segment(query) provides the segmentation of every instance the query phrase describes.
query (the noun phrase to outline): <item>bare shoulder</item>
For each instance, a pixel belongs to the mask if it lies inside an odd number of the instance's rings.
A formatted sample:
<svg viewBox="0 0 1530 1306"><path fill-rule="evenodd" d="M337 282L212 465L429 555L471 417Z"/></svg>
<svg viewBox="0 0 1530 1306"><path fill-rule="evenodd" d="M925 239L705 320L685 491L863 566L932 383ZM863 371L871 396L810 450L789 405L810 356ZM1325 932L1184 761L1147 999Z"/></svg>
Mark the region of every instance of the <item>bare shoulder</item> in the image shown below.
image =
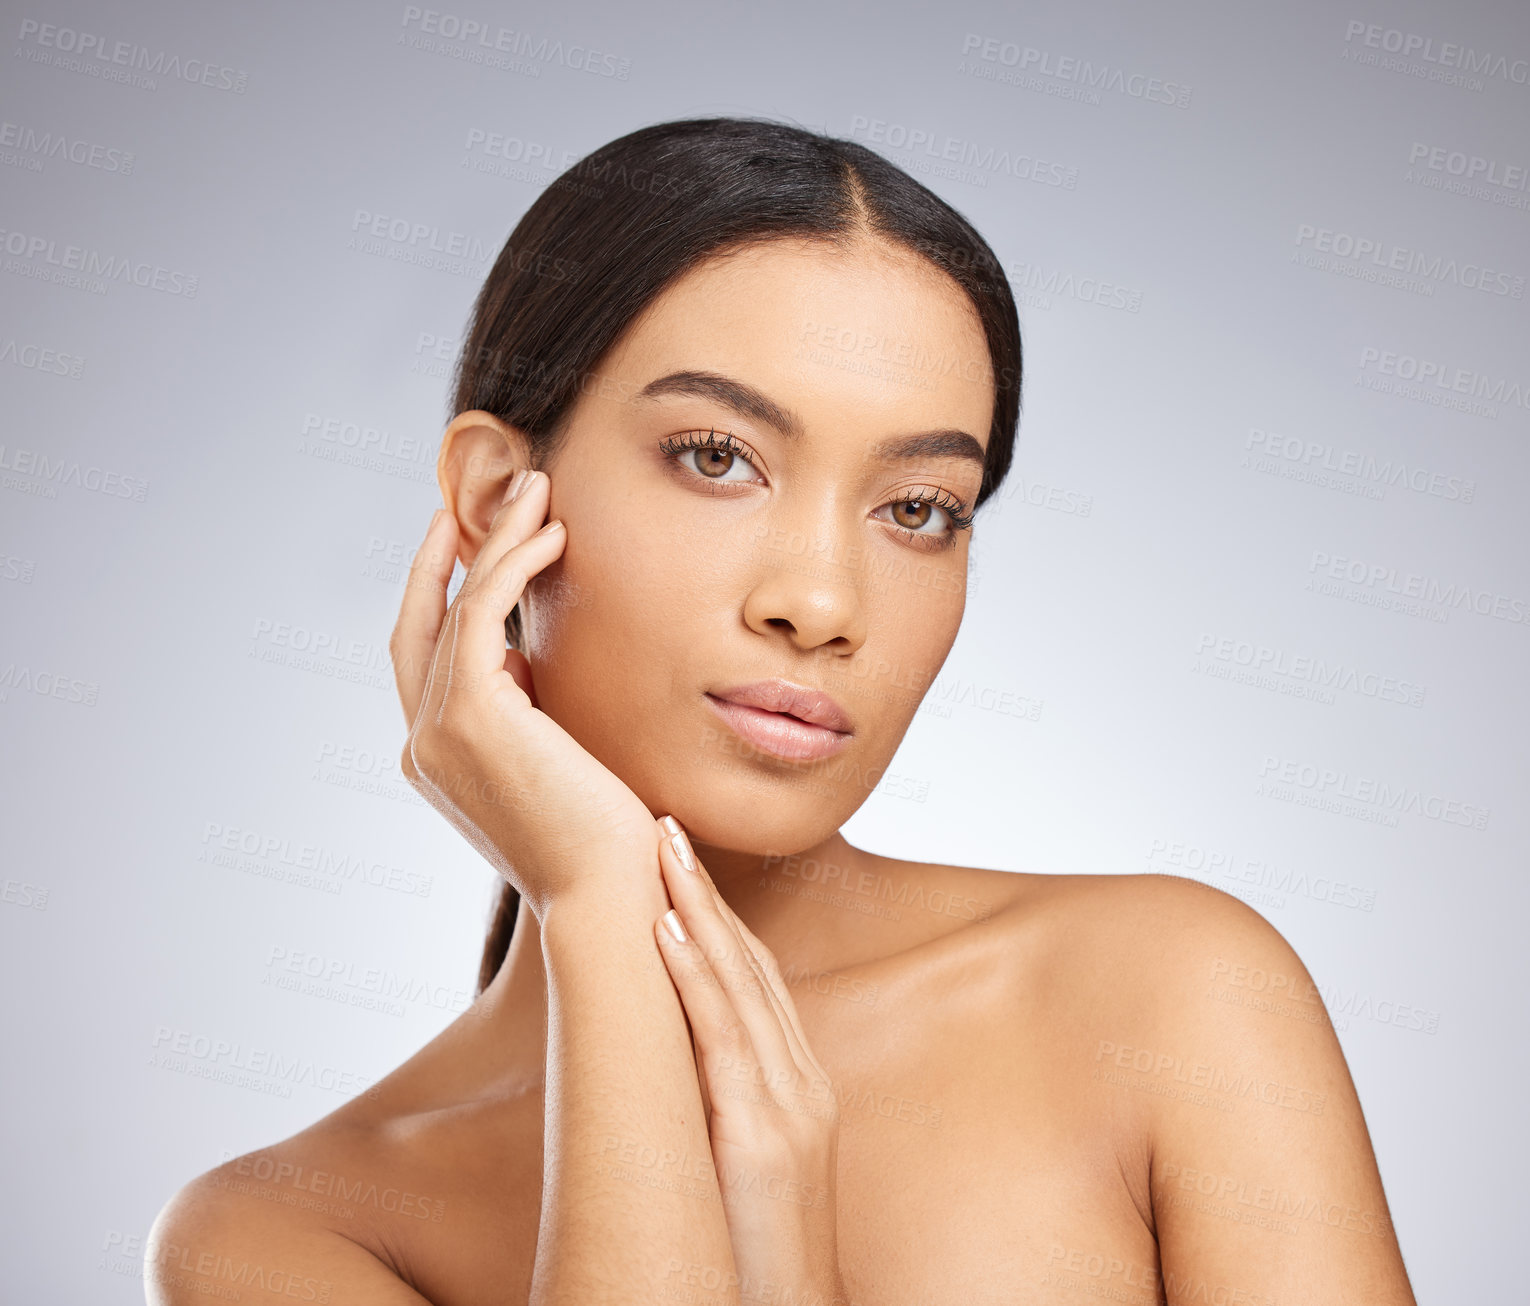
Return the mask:
<svg viewBox="0 0 1530 1306"><path fill-rule="evenodd" d="M486 1298L530 1283L528 1248L534 1247L540 1201L542 1095L540 1081L511 1077L488 1085L461 1074L447 1058L418 1055L379 1084L376 1099L357 1099L288 1139L234 1158L188 1182L164 1206L150 1231L145 1260L156 1278L147 1300L160 1306L203 1300L219 1283L236 1289L242 1300L378 1303L387 1306L427 1303L467 1287Z"/></svg>
<svg viewBox="0 0 1530 1306"><path fill-rule="evenodd" d="M1189 879L1159 875L1024 875L991 892L1003 902L991 921L999 952L1011 961L1010 981L1021 1007L1063 1034L1055 1045L1075 1076L1131 1085L1128 1113L1145 1134L1169 1103L1190 1102L1229 1114L1254 1097L1305 1116L1340 1111L1358 1121L1359 1102L1319 989L1295 949L1267 919L1231 894Z"/></svg>
<svg viewBox="0 0 1530 1306"><path fill-rule="evenodd" d="M1220 889L1186 878L1154 874L1093 875L987 872L977 873L1013 882L996 884L990 895L1000 904L993 921L1032 952L1047 956L1064 949L1071 959L1068 969L1073 983L1099 981L1121 990L1136 1012L1153 1011L1174 1022L1194 1019L1183 1003L1190 987L1204 995L1210 987L1244 981L1247 971L1260 970L1259 991L1271 998L1321 1002L1299 957L1281 933L1252 907Z"/></svg>
<svg viewBox="0 0 1530 1306"><path fill-rule="evenodd" d="M1357 1089L1317 985L1296 950L1268 920L1234 896L1192 880L1158 875L1090 876L1027 876L995 923L1005 950L1015 958L1016 988L1055 1091L1114 1129L1119 1153L1161 1247L1165 1276L1248 1286L1278 1298L1413 1302Z"/></svg>
<svg viewBox="0 0 1530 1306"><path fill-rule="evenodd" d="M923 919L947 918L937 936L985 941L983 951L1012 959L1018 968L1015 978L1030 989L1056 987L1135 1023L1147 1021L1183 1029L1220 1010L1206 995L1214 989L1247 987L1249 1002L1222 1001L1265 1012L1282 1002L1321 1012L1321 999L1296 951L1270 922L1241 900L1217 888L1186 878L1154 874L1096 875L1036 873L883 859L859 889L901 909L918 908Z"/></svg>
<svg viewBox="0 0 1530 1306"><path fill-rule="evenodd" d="M397 1306L427 1302L389 1264L378 1172L394 1176L381 1186L399 1192L398 1149L389 1145L386 1129L340 1124L329 1118L288 1139L228 1161L185 1183L161 1209L150 1231L145 1252L146 1296L152 1306L172 1306L205 1300L209 1294L257 1302L374 1302Z"/></svg>
<svg viewBox="0 0 1530 1306"><path fill-rule="evenodd" d="M1191 1117L1202 1125L1214 1114L1246 1121L1272 1107L1280 1125L1266 1121L1266 1134L1294 1125L1311 1139L1344 1130L1354 1139L1365 1135L1355 1088L1319 988L1291 943L1262 915L1232 895L1192 880L1162 875L1071 877L1058 891L1090 967L1094 998L1115 1015L1120 1037L1103 1036L1091 1054L1097 1066L1149 1079L1143 1095L1155 1097L1155 1119L1183 1123L1177 1103L1205 1108Z"/></svg>
<svg viewBox="0 0 1530 1306"><path fill-rule="evenodd" d="M1121 1012L1139 1032L1180 1040L1234 1040L1244 1052L1252 1041L1281 1046L1283 1055L1307 1061L1339 1051L1319 990L1295 949L1273 924L1252 907L1220 889L1186 878L1154 874L1065 876L1054 890L1056 922L1091 962L1095 979L1120 992Z"/></svg>

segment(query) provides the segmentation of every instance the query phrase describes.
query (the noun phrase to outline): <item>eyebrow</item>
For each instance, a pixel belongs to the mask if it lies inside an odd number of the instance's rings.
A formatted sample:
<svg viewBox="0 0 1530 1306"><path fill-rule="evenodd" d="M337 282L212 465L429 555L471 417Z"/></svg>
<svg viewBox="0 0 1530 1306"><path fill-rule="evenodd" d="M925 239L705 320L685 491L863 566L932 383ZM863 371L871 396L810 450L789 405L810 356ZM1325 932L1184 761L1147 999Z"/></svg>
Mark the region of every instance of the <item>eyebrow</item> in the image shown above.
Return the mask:
<svg viewBox="0 0 1530 1306"><path fill-rule="evenodd" d="M804 434L804 424L797 414L777 404L757 388L735 378L708 371L678 371L659 377L645 385L635 396L636 401L651 400L670 395L686 395L709 399L736 413L769 426L789 440L799 440ZM986 453L981 443L971 434L960 430L947 428L885 439L872 448L873 455L887 461L908 461L931 457L957 458L986 466Z"/></svg>

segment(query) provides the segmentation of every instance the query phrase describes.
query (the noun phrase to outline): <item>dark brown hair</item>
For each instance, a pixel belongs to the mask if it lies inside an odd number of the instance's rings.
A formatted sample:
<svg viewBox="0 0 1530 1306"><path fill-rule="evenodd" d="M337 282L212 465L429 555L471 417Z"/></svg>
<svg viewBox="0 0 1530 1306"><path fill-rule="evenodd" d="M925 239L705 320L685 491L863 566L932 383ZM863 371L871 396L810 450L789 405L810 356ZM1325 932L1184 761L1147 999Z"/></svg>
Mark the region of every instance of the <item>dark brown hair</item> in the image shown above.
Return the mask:
<svg viewBox="0 0 1530 1306"><path fill-rule="evenodd" d="M991 496L1009 470L1020 410L1022 363L1019 323L1008 281L990 247L955 209L894 164L864 146L782 122L758 119L700 118L647 126L596 149L551 183L512 230L473 306L467 337L455 368L450 417L472 409L486 410L525 433L536 468L550 464L563 440L574 405L610 349L645 308L676 279L709 258L773 238L806 237L847 244L868 231L922 255L962 286L982 323L995 381L995 406L978 506ZM507 954L520 896L505 882L489 927L478 978L480 992L490 983ZM505 622L508 641L520 647L519 608Z"/></svg>

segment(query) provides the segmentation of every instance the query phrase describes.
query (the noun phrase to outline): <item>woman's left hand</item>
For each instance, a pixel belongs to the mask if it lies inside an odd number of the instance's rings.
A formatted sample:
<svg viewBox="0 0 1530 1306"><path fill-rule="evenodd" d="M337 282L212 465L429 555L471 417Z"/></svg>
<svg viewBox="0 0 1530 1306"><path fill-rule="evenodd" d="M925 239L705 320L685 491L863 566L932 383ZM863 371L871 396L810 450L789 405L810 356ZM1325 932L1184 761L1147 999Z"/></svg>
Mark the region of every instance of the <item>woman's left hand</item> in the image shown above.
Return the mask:
<svg viewBox="0 0 1530 1306"><path fill-rule="evenodd" d="M742 1295L771 1301L788 1289L784 1299L844 1306L848 1302L838 1265L835 1189L839 1119L837 1098L829 1079L813 1055L774 956L736 916L710 880L677 823L667 816L660 824L666 832L681 831L660 840L660 862L674 912L655 923L660 949L691 1026L712 1153ZM677 941L665 922L678 916L686 939Z"/></svg>

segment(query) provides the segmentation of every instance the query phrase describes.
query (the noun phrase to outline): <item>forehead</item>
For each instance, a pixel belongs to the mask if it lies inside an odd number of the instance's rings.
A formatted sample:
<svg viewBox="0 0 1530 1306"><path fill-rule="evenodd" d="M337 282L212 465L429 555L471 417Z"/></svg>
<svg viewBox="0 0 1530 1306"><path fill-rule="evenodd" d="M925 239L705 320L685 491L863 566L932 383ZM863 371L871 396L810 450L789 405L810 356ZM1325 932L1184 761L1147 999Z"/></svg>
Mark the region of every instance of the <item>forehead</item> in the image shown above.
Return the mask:
<svg viewBox="0 0 1530 1306"><path fill-rule="evenodd" d="M821 241L777 239L710 259L672 283L637 319L613 351L607 366L622 377L626 393L633 393L651 379L678 370L708 370L743 379L801 412L808 423L846 421L893 430L941 426L966 428L986 446L993 406L993 374L985 337L974 306L957 283L922 257L883 240L862 240L843 248Z"/></svg>

